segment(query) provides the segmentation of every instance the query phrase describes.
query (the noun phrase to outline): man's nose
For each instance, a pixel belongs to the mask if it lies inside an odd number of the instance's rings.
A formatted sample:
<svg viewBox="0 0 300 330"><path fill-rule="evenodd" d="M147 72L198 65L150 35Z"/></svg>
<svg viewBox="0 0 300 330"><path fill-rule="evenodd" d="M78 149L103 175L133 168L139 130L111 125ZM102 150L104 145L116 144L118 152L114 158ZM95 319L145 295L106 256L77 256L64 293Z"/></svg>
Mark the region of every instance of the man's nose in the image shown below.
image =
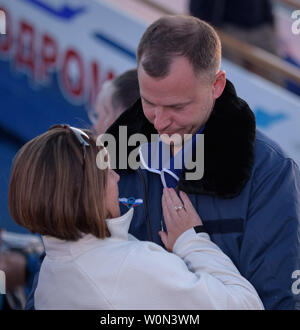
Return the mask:
<svg viewBox="0 0 300 330"><path fill-rule="evenodd" d="M168 126L169 126L170 121L168 117L168 116L163 108L164 107L158 107L155 109L155 113L154 126L157 131L161 131L163 130Z"/></svg>

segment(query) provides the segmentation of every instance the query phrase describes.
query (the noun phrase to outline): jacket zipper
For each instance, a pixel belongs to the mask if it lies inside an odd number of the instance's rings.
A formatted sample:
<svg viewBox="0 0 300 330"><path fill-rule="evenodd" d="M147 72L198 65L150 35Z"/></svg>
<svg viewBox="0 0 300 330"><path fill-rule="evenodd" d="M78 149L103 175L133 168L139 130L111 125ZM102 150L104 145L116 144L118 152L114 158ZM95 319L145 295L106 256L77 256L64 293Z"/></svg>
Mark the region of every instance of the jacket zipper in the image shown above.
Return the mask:
<svg viewBox="0 0 300 330"><path fill-rule="evenodd" d="M151 242L153 242L152 232L151 230L151 226L148 209L147 201L146 186L145 179L139 167L137 170L137 172L141 179L143 187L144 195L144 204L143 202L145 212L146 220L147 225L148 237Z"/></svg>

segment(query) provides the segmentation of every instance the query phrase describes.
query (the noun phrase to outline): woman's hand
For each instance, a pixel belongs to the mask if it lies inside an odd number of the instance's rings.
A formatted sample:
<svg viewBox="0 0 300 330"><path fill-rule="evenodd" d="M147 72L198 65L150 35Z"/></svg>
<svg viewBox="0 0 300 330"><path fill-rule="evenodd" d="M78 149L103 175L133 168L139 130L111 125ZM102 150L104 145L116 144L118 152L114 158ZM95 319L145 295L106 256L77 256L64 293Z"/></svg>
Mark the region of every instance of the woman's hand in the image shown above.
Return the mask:
<svg viewBox="0 0 300 330"><path fill-rule="evenodd" d="M163 192L162 201L162 206L164 218L167 230L167 233L160 231L159 234L161 239L167 250L172 251L174 246L175 242L180 235L187 230L195 226L203 224L199 216L186 193L180 191L180 199L177 194L173 188L164 188Z"/></svg>

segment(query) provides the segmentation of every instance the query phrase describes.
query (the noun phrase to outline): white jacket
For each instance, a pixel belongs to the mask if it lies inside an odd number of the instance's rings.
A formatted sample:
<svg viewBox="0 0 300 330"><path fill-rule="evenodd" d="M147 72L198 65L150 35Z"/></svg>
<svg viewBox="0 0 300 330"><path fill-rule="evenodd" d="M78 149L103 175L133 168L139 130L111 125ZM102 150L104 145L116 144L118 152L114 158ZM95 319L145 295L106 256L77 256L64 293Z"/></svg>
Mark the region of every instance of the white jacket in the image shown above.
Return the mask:
<svg viewBox="0 0 300 330"><path fill-rule="evenodd" d="M42 309L264 309L261 301L252 285L244 278L240 274L232 262L210 239L208 234L204 233L196 234L193 228L186 231L177 240L174 247L174 253L170 253L155 243L137 240L127 232L133 215L133 208L121 217L107 220L107 224L111 234L109 238L99 239L91 235L86 235L78 241L74 242L61 240L47 236L43 237L46 252L46 256L41 266L38 284L35 294L35 309Z"/></svg>

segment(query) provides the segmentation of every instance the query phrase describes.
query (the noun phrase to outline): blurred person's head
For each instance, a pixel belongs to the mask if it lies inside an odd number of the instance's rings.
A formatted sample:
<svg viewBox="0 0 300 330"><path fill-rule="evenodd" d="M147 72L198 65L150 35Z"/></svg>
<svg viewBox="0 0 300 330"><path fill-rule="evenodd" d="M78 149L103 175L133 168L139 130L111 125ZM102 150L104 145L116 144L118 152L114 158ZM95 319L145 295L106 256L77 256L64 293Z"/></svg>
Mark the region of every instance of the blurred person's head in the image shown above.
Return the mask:
<svg viewBox="0 0 300 330"><path fill-rule="evenodd" d="M205 22L197 18L189 16L165 16L152 23L147 29L142 37L137 50L138 74L140 92L144 113L147 118L154 126L159 133L170 135L178 132L183 138L183 134L195 134L208 119L213 108L215 100L221 95L226 84L225 71L220 71L221 59L221 45L219 37L213 28Z"/></svg>
<svg viewBox="0 0 300 330"><path fill-rule="evenodd" d="M104 146L97 146L91 132L87 130L83 131L64 125L56 125L48 131L25 144L19 151L15 158L11 175L9 189L9 199L8 204L10 213L15 222L33 232L66 240L76 240L80 238L82 233L91 234L99 238L103 238L107 235L105 218L118 217L120 213L118 198L118 184L119 176L109 168L102 170L98 169L96 162L97 154Z"/></svg>
<svg viewBox="0 0 300 330"><path fill-rule="evenodd" d="M117 118L127 109L140 97L137 73L137 69L131 69L118 76L112 80L106 81L103 85L97 97L92 117L93 129L98 134L104 133Z"/></svg>

